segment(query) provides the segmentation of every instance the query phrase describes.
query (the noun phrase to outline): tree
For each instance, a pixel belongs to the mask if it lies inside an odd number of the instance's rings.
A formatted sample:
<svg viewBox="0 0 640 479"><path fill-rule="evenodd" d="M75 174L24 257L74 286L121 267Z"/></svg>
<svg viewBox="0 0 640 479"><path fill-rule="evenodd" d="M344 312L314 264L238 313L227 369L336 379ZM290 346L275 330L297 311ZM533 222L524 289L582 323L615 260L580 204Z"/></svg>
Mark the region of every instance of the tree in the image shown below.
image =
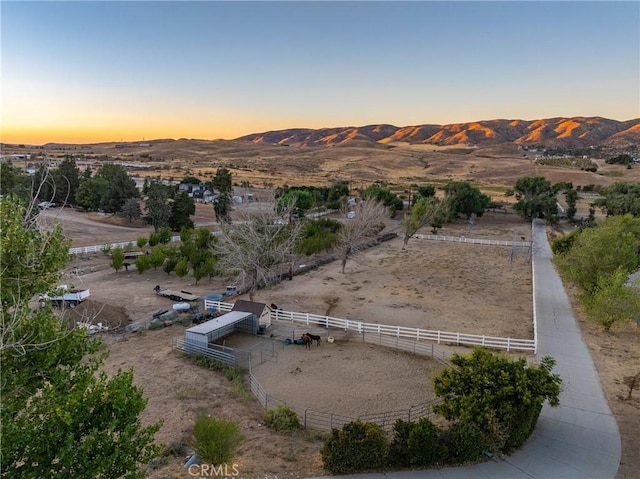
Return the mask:
<svg viewBox="0 0 640 479"><path fill-rule="evenodd" d="M219 465L230 462L233 458L244 439L237 422L227 421L223 419L209 416L202 411L195 421L193 432L193 448L203 462L214 465Z"/></svg>
<svg viewBox="0 0 640 479"><path fill-rule="evenodd" d="M223 167L217 169L216 173L211 183L214 189L221 193L232 193L232 174L227 168Z"/></svg>
<svg viewBox="0 0 640 479"><path fill-rule="evenodd" d="M232 204L233 204L231 195L227 192L221 192L213 204L214 211L216 219L219 223L231 223L231 218L230 214L232 210Z"/></svg>
<svg viewBox="0 0 640 479"><path fill-rule="evenodd" d="M566 215L569 220L573 220L577 211L576 205L579 198L578 192L572 188L566 189L564 194L567 205Z"/></svg>
<svg viewBox="0 0 640 479"><path fill-rule="evenodd" d="M19 169L12 166L11 162L4 161L0 163L0 194L7 196L13 194L20 198L25 203L29 202L31 198L30 194L31 188L31 182L29 177Z"/></svg>
<svg viewBox="0 0 640 479"><path fill-rule="evenodd" d="M13 197L0 199L2 240L0 254L3 278L0 284L1 299L2 365L0 379L2 439L0 446L3 467L0 477L65 477L142 478L145 472L139 468L157 455L159 449L151 444L160 424L142 427L139 416L146 404L142 390L134 385L131 371L117 373L111 377L99 370L105 356L97 354L100 344L99 339L87 336L82 328L68 330L65 323L56 317L51 307L31 309L28 303L33 297L50 291L55 287L68 253L68 245L59 227L49 232L40 232L25 216L27 209Z"/></svg>
<svg viewBox="0 0 640 479"><path fill-rule="evenodd" d="M364 200L371 199L383 204L384 206L388 208L389 216L395 217L396 212L403 209L403 200L393 193L388 189L376 184L374 184L366 188L362 193L362 197Z"/></svg>
<svg viewBox="0 0 640 479"><path fill-rule="evenodd" d="M303 212L309 209L313 206L313 195L308 191L295 189L291 189L278 199L278 209L293 204L294 208L294 212Z"/></svg>
<svg viewBox="0 0 640 479"><path fill-rule="evenodd" d="M549 181L540 176L530 177L532 176L524 177L518 179L513 189L507 191L506 195L509 196L515 195L517 202L514 207L520 216L529 221L535 218L547 218L557 213L557 201L554 189Z"/></svg>
<svg viewBox="0 0 640 479"><path fill-rule="evenodd" d="M383 204L375 200L366 200L356 204L352 211L355 216L346 220L343 226L339 231L335 252L341 262L341 272L345 274L345 267L348 259L358 260L361 252L376 236L384 227L384 221L387 214L387 210ZM346 207L343 214L347 217Z"/></svg>
<svg viewBox="0 0 640 479"><path fill-rule="evenodd" d="M554 359L548 356L542 359L539 365L528 365L525 359L512 359L505 355L492 353L484 349L476 349L471 354L463 355L454 354L451 359L452 367L444 370L434 378L435 394L443 400L434 407L434 411L441 414L447 419L476 425L489 437L493 439L496 450L507 451L522 445L534 429L540 412L545 401L552 406L558 406L562 380L558 375L551 372L555 364Z"/></svg>
<svg viewBox="0 0 640 479"><path fill-rule="evenodd" d="M597 222L595 227L582 229L575 237L567 252L556 257L555 261L565 279L577 285L583 294L589 296L595 292L603 278L610 277L620 268L628 275L640 265L640 218L635 218L630 215L609 217L605 220Z"/></svg>
<svg viewBox="0 0 640 479"><path fill-rule="evenodd" d="M97 177L102 178L108 181L109 186L107 194L102 197L100 206L106 213L115 213L121 211L122 207L128 198L138 198L140 195L135 183L135 180L129 176L125 167L121 165L110 163L106 163L101 166L96 175Z"/></svg>
<svg viewBox="0 0 640 479"><path fill-rule="evenodd" d="M168 203L169 194L166 187L159 183L154 182L149 185L147 198L145 203L147 214L145 218L148 223L154 227L155 232L159 232L159 229L168 225L171 214L171 207Z"/></svg>
<svg viewBox="0 0 640 479"><path fill-rule="evenodd" d="M445 198L449 207L449 214L455 218L460 214L464 215L469 219L474 213L477 217L481 217L491 202L491 198L484 194L476 187L465 181L461 182L451 182L444 186Z"/></svg>
<svg viewBox="0 0 640 479"><path fill-rule="evenodd" d="M640 217L640 183L624 182L618 182L611 186L600 189L601 198L594 201L594 205L602 210L609 216L630 214L636 217Z"/></svg>
<svg viewBox="0 0 640 479"><path fill-rule="evenodd" d="M603 275L599 276L597 284L592 294L585 299L585 311L588 319L603 326L604 330L608 332L614 324L635 321L640 321L640 286L627 284L628 274L621 266L611 275Z"/></svg>
<svg viewBox="0 0 640 479"><path fill-rule="evenodd" d="M412 206L408 215L402 220L401 229L404 234L403 244L402 249L406 249L409 239L415 235L422 227L427 225L430 223L441 207L441 203L434 197L428 198L420 196Z"/></svg>
<svg viewBox="0 0 640 479"><path fill-rule="evenodd" d="M124 267L125 259L125 254L122 248L118 247L111 251L111 265L115 270L117 272Z"/></svg>
<svg viewBox="0 0 640 479"><path fill-rule="evenodd" d="M128 219L130 224L135 218L135 220L139 219L142 215L140 204L139 200L135 198L128 198L124 204L121 212L122 216Z"/></svg>
<svg viewBox="0 0 640 479"><path fill-rule="evenodd" d="M185 176L182 180L181 183L186 184L193 184L197 185L201 184L201 180L195 177L188 175L189 176Z"/></svg>
<svg viewBox="0 0 640 479"><path fill-rule="evenodd" d="M59 204L76 204L76 193L80 184L80 171L76 164L74 159L68 154L63 161L59 164L58 168L53 171L53 177L55 185L55 202Z"/></svg>
<svg viewBox="0 0 640 479"><path fill-rule="evenodd" d="M218 240L214 250L219 263L220 270L224 273L245 285L252 301L256 290L267 285L279 278L283 266L291 263L295 245L300 234L301 228L300 222L289 223L282 218L287 218L292 206L288 206L280 215L265 203L261 208L257 208L251 211L243 210L244 217L242 221L232 227L228 224L221 225L221 234L217 236Z"/></svg>
<svg viewBox="0 0 640 479"><path fill-rule="evenodd" d="M174 200L171 205L171 214L169 220L169 227L174 231L179 231L183 228L194 228L194 223L189 217L194 214L196 210L194 200L185 192L181 192L175 196Z"/></svg>
<svg viewBox="0 0 640 479"><path fill-rule="evenodd" d="M85 179L81 182L76 193L76 204L90 211L98 211L101 207L103 200L109 193L109 184L108 180L101 177L90 177L92 178Z"/></svg>

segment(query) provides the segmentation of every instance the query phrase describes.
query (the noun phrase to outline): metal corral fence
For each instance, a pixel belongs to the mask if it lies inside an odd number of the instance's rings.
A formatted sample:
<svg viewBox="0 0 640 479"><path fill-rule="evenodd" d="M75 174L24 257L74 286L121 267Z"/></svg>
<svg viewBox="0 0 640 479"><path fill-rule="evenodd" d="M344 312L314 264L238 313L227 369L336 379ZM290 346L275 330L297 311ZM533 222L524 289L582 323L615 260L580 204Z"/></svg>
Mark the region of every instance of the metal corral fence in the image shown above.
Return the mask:
<svg viewBox="0 0 640 479"><path fill-rule="evenodd" d="M385 431L391 431L396 420L416 421L424 417L430 418L433 414L433 406L438 403L440 399L434 399L406 409L359 416L355 417L317 411L311 409L301 408L269 395L254 375L250 372L250 389L264 409L275 407L279 405L284 405L296 412L302 427L325 431L329 431L334 428L342 428L345 424L359 420L379 424Z"/></svg>
<svg viewBox="0 0 640 479"><path fill-rule="evenodd" d="M175 351L180 351L187 354L205 356L211 359L227 364L239 366L247 369L251 369L251 362L252 356L250 351L243 350L239 349L211 343L206 347L199 346L194 344L185 344L184 340L179 338L172 338L172 349Z"/></svg>
<svg viewBox="0 0 640 479"><path fill-rule="evenodd" d="M467 238L463 236L457 236L459 237L442 235L422 234L415 234L414 238L421 239L439 241L456 242L474 244L487 245L500 246L531 247L531 242L529 241L494 240L474 238Z"/></svg>

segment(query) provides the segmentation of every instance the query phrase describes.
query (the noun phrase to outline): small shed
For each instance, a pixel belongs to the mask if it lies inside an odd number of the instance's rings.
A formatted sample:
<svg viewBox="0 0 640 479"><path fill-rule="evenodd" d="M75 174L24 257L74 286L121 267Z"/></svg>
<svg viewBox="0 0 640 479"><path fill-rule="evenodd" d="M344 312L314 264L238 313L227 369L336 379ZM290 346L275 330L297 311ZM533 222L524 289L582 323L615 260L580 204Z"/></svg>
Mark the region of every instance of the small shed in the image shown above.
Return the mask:
<svg viewBox="0 0 640 479"><path fill-rule="evenodd" d="M258 325L267 328L271 326L271 322L270 309L266 304L250 301L239 299L235 301L232 311L243 311L250 312L255 315L258 319Z"/></svg>
<svg viewBox="0 0 640 479"><path fill-rule="evenodd" d="M258 318L254 313L245 311L232 311L226 314L185 330L184 342L186 351L195 351L208 348L209 344L234 332L239 331L251 334L257 334L258 328Z"/></svg>

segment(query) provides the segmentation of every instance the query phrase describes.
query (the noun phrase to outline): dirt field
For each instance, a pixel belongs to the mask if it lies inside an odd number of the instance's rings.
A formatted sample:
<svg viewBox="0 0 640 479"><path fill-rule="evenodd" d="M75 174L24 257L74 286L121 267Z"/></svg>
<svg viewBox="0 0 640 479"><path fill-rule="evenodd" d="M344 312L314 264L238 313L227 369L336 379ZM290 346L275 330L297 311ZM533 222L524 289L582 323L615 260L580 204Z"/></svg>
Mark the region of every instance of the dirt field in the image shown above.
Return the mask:
<svg viewBox="0 0 640 479"><path fill-rule="evenodd" d="M531 338L531 289L530 266L524 251L510 262L510 248L439 243L412 238L405 253L397 239L368 251L365 263L348 262L345 275L340 274L337 265L331 264L257 293L256 300L276 304L286 309L367 321L500 336ZM136 383L143 387L149 400L143 421L165 420L156 440L164 444L187 443L194 418L201 411L239 421L246 440L236 459L244 476L272 474L282 477L300 478L322 473L320 457L321 434L301 431L293 435L273 433L262 424L260 406L233 390L227 379L195 366L171 350L171 338L182 337L184 326L175 325L159 331L145 331L130 335L105 335L111 354L105 366L108 371L133 367ZM411 405L430 396L430 374L440 366L432 361L354 342L338 342L310 350L291 345L280 352L277 363L266 363L255 371L269 393L278 398L328 412L356 415L370 409ZM153 294L154 285L188 290L201 295L222 290L225 283L215 280L194 284L192 278L181 279L156 270L139 276L134 270L113 272L102 253L73 259L67 269L65 281L91 289L91 302L84 306L90 311L101 310L103 323L113 326L139 321L149 321L155 311L171 308L171 301ZM607 335L594 326L581 322L612 409L617 416L623 441L624 455L618 478L634 478L639 466L637 435L640 405L637 392L632 402L618 399L627 391L620 380L640 369L639 332L630 326ZM130 228L122 229L87 219L77 212L55 213L67 231L77 231L78 244L101 244L108 241L132 240L147 233L145 229ZM492 214L481 218L471 230L466 222L450 225L441 230L441 235L511 239L515 233L530 238L530 227L513 215ZM153 478L190 477L182 468L183 457L163 458L148 475ZM317 392L305 393L305 380L319 384ZM198 209L205 223L207 210ZM362 380L364 370L372 380ZM411 374L420 379L410 383Z"/></svg>

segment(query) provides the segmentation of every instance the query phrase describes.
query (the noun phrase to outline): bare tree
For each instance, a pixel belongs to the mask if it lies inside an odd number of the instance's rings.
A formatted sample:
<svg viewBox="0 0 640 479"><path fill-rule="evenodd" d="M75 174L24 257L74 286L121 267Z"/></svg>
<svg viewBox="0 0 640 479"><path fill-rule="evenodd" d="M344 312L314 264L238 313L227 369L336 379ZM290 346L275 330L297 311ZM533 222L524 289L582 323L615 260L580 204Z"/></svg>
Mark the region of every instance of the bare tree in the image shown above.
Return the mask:
<svg viewBox="0 0 640 479"><path fill-rule="evenodd" d="M244 285L252 301L256 290L277 280L282 272L293 261L294 247L301 231L301 223L290 221L293 205L286 205L276 212L273 203L262 203L253 210L239 210L240 220L233 224L222 223L218 241L214 247L220 270Z"/></svg>
<svg viewBox="0 0 640 479"><path fill-rule="evenodd" d="M336 254L341 263L341 271L344 275L346 263L349 258L357 260L361 252L366 246L384 227L384 220L387 215L387 209L383 204L372 199L357 203L348 213L346 207L343 212L346 218L343 227L338 233L338 240L335 249Z"/></svg>

